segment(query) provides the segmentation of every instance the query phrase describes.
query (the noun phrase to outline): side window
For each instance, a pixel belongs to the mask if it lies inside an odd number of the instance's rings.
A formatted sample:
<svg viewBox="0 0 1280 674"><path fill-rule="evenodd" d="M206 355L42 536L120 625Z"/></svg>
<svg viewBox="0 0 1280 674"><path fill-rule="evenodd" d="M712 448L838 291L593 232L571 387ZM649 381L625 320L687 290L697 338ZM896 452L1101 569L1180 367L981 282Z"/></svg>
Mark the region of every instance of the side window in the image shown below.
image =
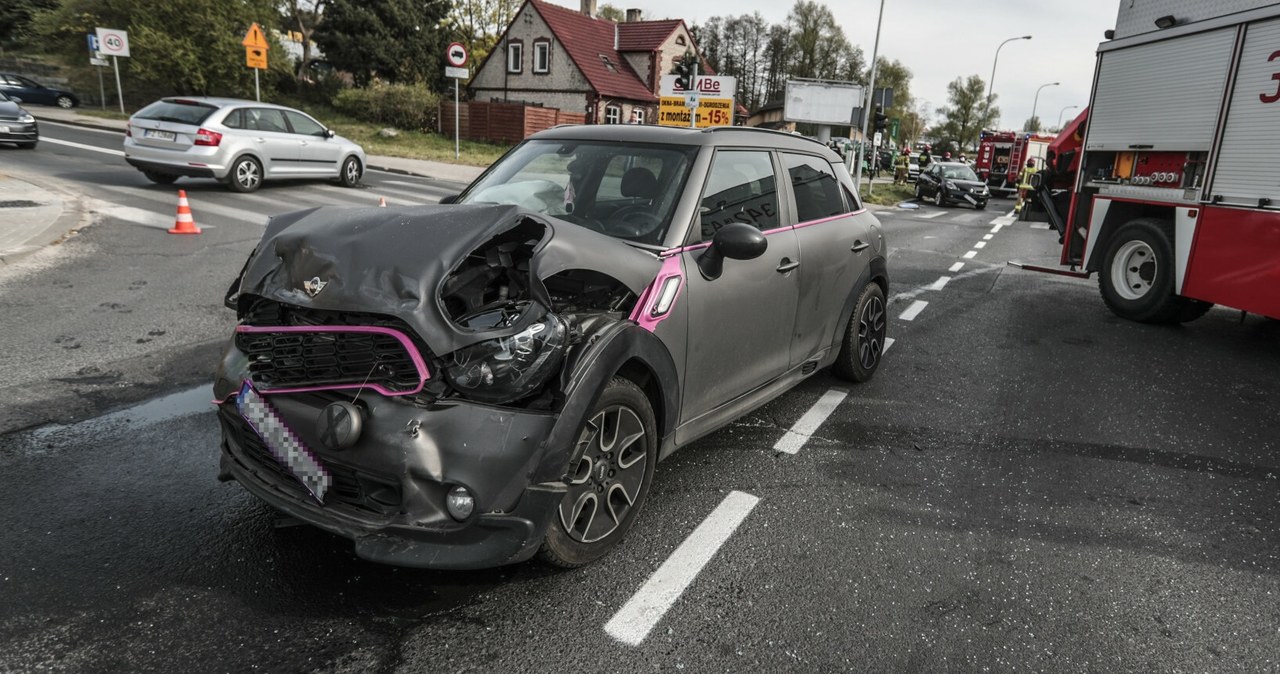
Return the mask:
<svg viewBox="0 0 1280 674"><path fill-rule="evenodd" d="M302 114L291 111L285 111L284 114L287 118L295 134L299 134L317 136L322 136L326 133L324 127L310 118Z"/></svg>
<svg viewBox="0 0 1280 674"><path fill-rule="evenodd" d="M830 165L823 159L807 155L784 153L783 158L795 195L798 222L806 222L843 214L850 212L838 181Z"/></svg>
<svg viewBox="0 0 1280 674"><path fill-rule="evenodd" d="M288 129L281 111L273 109L252 108L244 111L246 129L266 132L287 133Z"/></svg>
<svg viewBox="0 0 1280 674"><path fill-rule="evenodd" d="M222 124L228 128L237 129L244 129L243 109L237 109L232 111L226 116L222 122Z"/></svg>
<svg viewBox="0 0 1280 674"><path fill-rule="evenodd" d="M729 223L741 222L765 231L779 226L779 209L775 173L769 152L725 150L717 152L710 169L701 204L701 228L703 240L709 240L719 228Z"/></svg>

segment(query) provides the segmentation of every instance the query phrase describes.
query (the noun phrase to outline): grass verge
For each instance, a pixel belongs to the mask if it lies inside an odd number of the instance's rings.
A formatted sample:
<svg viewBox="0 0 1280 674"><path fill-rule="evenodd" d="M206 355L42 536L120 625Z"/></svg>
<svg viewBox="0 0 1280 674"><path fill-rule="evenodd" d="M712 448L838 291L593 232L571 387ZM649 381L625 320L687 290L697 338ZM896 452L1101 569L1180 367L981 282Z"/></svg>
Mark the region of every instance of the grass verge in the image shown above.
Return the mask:
<svg viewBox="0 0 1280 674"><path fill-rule="evenodd" d="M867 195L867 189L865 185L860 190L862 198L865 203L888 206L896 205L901 202L910 200L914 198L914 185L876 184L871 194Z"/></svg>
<svg viewBox="0 0 1280 674"><path fill-rule="evenodd" d="M79 115L89 116L98 118L125 121L129 119L130 115L111 110L94 109L81 107L74 110Z"/></svg>

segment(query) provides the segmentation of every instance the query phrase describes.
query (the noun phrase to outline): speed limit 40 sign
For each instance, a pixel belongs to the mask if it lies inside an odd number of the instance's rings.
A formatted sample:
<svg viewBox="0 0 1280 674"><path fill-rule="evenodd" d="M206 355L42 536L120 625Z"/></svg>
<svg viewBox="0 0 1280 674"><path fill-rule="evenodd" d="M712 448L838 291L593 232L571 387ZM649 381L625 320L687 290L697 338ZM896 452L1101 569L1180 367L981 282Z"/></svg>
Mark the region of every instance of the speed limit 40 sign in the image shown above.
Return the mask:
<svg viewBox="0 0 1280 674"><path fill-rule="evenodd" d="M127 32L123 30L97 27L96 31L100 52L103 56L130 57Z"/></svg>

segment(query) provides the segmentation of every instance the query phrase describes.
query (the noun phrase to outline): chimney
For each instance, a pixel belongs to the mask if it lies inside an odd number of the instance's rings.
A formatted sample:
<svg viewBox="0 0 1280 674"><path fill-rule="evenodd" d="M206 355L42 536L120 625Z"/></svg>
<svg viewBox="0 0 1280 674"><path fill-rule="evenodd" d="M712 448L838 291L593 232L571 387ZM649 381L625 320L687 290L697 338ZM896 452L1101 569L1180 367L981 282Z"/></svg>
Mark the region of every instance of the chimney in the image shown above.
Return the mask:
<svg viewBox="0 0 1280 674"><path fill-rule="evenodd" d="M630 8L626 10L625 21L629 23L637 22L641 21L642 10L637 8Z"/></svg>
<svg viewBox="0 0 1280 674"><path fill-rule="evenodd" d="M581 13L592 18L596 18L597 14L597 9L596 0L581 0Z"/></svg>

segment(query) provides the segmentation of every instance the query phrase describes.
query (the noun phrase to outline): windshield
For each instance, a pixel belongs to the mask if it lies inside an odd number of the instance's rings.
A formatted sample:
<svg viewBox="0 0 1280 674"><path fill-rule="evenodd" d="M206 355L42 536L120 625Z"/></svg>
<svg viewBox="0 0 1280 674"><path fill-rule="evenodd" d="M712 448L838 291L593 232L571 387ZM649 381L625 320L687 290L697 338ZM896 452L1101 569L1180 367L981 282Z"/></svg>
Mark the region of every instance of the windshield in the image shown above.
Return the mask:
<svg viewBox="0 0 1280 674"><path fill-rule="evenodd" d="M655 245L662 243L697 149L693 146L622 143L599 141L561 141L537 140L524 143L500 161L484 178L461 197L457 203L488 203L513 205L568 221L626 241Z"/></svg>
<svg viewBox="0 0 1280 674"><path fill-rule="evenodd" d="M977 181L978 179L972 169L966 166L956 165L954 166L948 165L942 167L943 176L947 179L958 180Z"/></svg>

